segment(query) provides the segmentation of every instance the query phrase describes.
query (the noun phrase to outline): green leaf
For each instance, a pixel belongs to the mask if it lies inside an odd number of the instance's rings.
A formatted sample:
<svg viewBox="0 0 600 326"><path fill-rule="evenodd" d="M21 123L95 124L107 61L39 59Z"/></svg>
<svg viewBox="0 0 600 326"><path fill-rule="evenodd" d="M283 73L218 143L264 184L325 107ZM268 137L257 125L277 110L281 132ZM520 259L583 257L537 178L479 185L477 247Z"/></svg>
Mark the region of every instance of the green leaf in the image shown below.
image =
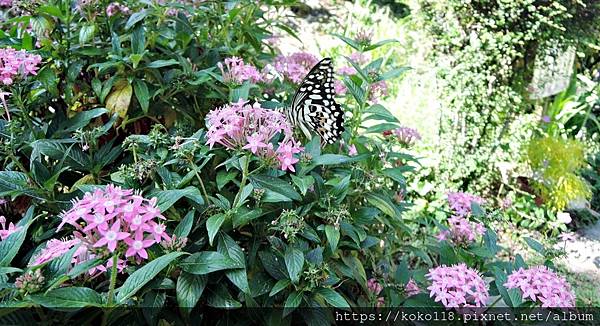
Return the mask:
<svg viewBox="0 0 600 326"><path fill-rule="evenodd" d="M177 279L176 292L177 302L180 308L184 310L188 315L193 307L195 307L202 295L207 283L207 277L204 275L196 275L184 272L183 271Z"/></svg>
<svg viewBox="0 0 600 326"><path fill-rule="evenodd" d="M529 246L530 247L534 250L544 256L546 251L543 245L539 242L529 237L524 237L524 239Z"/></svg>
<svg viewBox="0 0 600 326"><path fill-rule="evenodd" d="M66 140L58 139L40 139L30 144L33 150L31 156L33 161L34 160L40 159L41 155L45 155L55 160L62 161L71 168L82 171L89 171L90 166L91 164L89 156L82 151L78 144L75 144L73 140L65 139Z"/></svg>
<svg viewBox="0 0 600 326"><path fill-rule="evenodd" d="M481 218L486 216L486 212L485 211L477 202L473 201L472 201L470 205L471 206L471 210L474 217Z"/></svg>
<svg viewBox="0 0 600 326"><path fill-rule="evenodd" d="M229 96L230 102L236 102L240 100L247 100L249 96L250 90L252 85L248 83L244 83L243 85L237 88L231 89L230 92Z"/></svg>
<svg viewBox="0 0 600 326"><path fill-rule="evenodd" d="M0 242L0 267L10 267L11 262L17 254L22 245L25 240L28 228L33 218L35 206L31 206L27 211L22 219L18 222L16 226L18 230L9 235L9 236Z"/></svg>
<svg viewBox="0 0 600 326"><path fill-rule="evenodd" d="M358 103L365 103L366 101L367 94L365 90L360 86L355 83L352 79L344 75L343 80L343 81L346 87L351 94Z"/></svg>
<svg viewBox="0 0 600 326"><path fill-rule="evenodd" d="M207 301L208 305L212 307L228 309L235 308L239 308L242 306L240 302L236 301L231 295L223 284L220 284L208 299Z"/></svg>
<svg viewBox="0 0 600 326"><path fill-rule="evenodd" d="M340 231L333 226L331 225L326 225L325 228L325 232L327 240L330 246L332 252L335 252L336 248L337 248L340 237Z"/></svg>
<svg viewBox="0 0 600 326"><path fill-rule="evenodd" d="M267 189L280 194L286 197L291 199L300 201L302 199L301 197L290 184L278 178L273 177L265 175L258 175L256 176L251 176L250 179L254 184L255 188L262 188Z"/></svg>
<svg viewBox="0 0 600 326"><path fill-rule="evenodd" d="M188 212L184 218L177 226L174 231L174 235L178 237L179 238L183 238L188 236L191 231L194 221L195 210L193 209Z"/></svg>
<svg viewBox="0 0 600 326"><path fill-rule="evenodd" d="M400 218L401 214L396 205L391 202L386 196L376 193L369 193L364 196L369 203L377 208L382 212L387 215L393 218Z"/></svg>
<svg viewBox="0 0 600 326"><path fill-rule="evenodd" d="M67 133L80 129L88 125L92 119L94 119L108 112L105 108L98 108L85 111L81 112L76 115L72 118L67 121L64 125L60 132Z"/></svg>
<svg viewBox="0 0 600 326"><path fill-rule="evenodd" d="M136 27L132 33L131 36L131 46L133 53L138 54L143 54L144 52L146 40L145 35L145 30L143 25L139 25L141 26Z"/></svg>
<svg viewBox="0 0 600 326"><path fill-rule="evenodd" d="M244 265L218 252L205 251L201 252L195 253L178 264L185 271L193 274L200 275L207 274L216 271L230 269L244 268Z"/></svg>
<svg viewBox="0 0 600 326"><path fill-rule="evenodd" d="M299 188L302 195L304 196L307 192L310 187L314 185L315 181L313 177L309 175L305 176L297 176L292 174L291 176L292 180L293 183Z"/></svg>
<svg viewBox="0 0 600 326"><path fill-rule="evenodd" d="M399 76L403 74L407 71L411 70L411 68L409 67L398 67L400 68L395 68L382 74L379 79L380 80L387 80L398 77Z"/></svg>
<svg viewBox="0 0 600 326"><path fill-rule="evenodd" d="M149 263L137 270L126 279L124 283L119 289L117 296L117 302L122 303L132 296L157 275L175 259L185 254L184 252L172 252L153 260Z"/></svg>
<svg viewBox="0 0 600 326"><path fill-rule="evenodd" d="M89 24L87 25L83 25L80 30L79 35L79 43L83 45L84 44L91 40L94 36L95 32L95 25L93 24Z"/></svg>
<svg viewBox="0 0 600 326"><path fill-rule="evenodd" d="M286 250L284 258L287 270L291 280L295 284L299 282L300 273L302 272L304 262L304 257L303 252L295 248L290 245Z"/></svg>
<svg viewBox="0 0 600 326"><path fill-rule="evenodd" d="M360 47L358 43L351 39L347 37L337 34L332 34L332 35L337 37L344 42L354 49L360 51Z"/></svg>
<svg viewBox="0 0 600 326"><path fill-rule="evenodd" d="M368 113L369 115L367 119L364 120L382 120L395 123L399 123L399 120L389 111L382 105L380 104L374 104L365 110L364 113Z"/></svg>
<svg viewBox="0 0 600 326"><path fill-rule="evenodd" d="M347 301L338 293L330 288L320 288L315 291L315 292L318 296L319 295L324 298L327 303L333 307L340 308L350 308L350 307Z"/></svg>
<svg viewBox="0 0 600 326"><path fill-rule="evenodd" d="M245 260L245 255L241 247L237 244L235 240L225 233L220 233L217 249L220 253L230 258L245 267L242 269L228 270L226 273L227 278L242 291L247 294L251 294L251 292L248 281L247 272L245 268L246 265Z"/></svg>
<svg viewBox="0 0 600 326"><path fill-rule="evenodd" d="M208 232L209 240L209 244L212 246L214 238L219 230L225 219L225 215L221 213L211 216L206 222L206 227Z"/></svg>
<svg viewBox="0 0 600 326"><path fill-rule="evenodd" d="M520 293L518 289L507 289L504 285L507 281L507 275L502 271L496 268L494 271L495 280L494 281L497 288L503 300L507 306L512 307L519 307L522 302L522 298Z"/></svg>
<svg viewBox="0 0 600 326"><path fill-rule="evenodd" d="M291 293L290 293L285 302L283 315L284 317L286 316L295 310L300 304L302 300L302 292L299 292L295 291Z"/></svg>
<svg viewBox="0 0 600 326"><path fill-rule="evenodd" d="M383 132L386 131L395 129L399 127L399 125L395 123L382 123L367 128L365 132L366 133L376 133L378 134Z"/></svg>
<svg viewBox="0 0 600 326"><path fill-rule="evenodd" d="M357 281L360 286L366 289L367 282L366 273L363 265L361 261L357 257L350 255L346 255L341 257L345 265L352 271L352 275L355 281Z"/></svg>
<svg viewBox="0 0 600 326"><path fill-rule="evenodd" d="M231 171L219 171L217 174L216 181L217 185L217 189L220 190L228 183L233 180L235 180L236 176L238 175L238 171L234 170L229 170Z"/></svg>
<svg viewBox="0 0 600 326"><path fill-rule="evenodd" d="M274 285L269 294L270 297L273 296L286 288L291 284L290 280L286 279L282 279L284 280L280 280Z"/></svg>
<svg viewBox="0 0 600 326"><path fill-rule="evenodd" d="M407 185L406 184L406 180L403 175L403 172L405 172L405 170L399 167L397 168L389 168L382 171L385 176L395 181L399 184L403 186Z"/></svg>
<svg viewBox="0 0 600 326"><path fill-rule="evenodd" d="M171 59L167 60L157 60L152 62L145 66L148 68L159 68L173 65L177 65L180 63L176 60L174 59Z"/></svg>
<svg viewBox="0 0 600 326"><path fill-rule="evenodd" d="M52 290L42 295L30 295L29 298L35 303L47 308L73 308L94 307L98 307L102 306L102 296L92 289L83 287L65 287Z"/></svg>
<svg viewBox="0 0 600 326"><path fill-rule="evenodd" d="M157 197L157 205L161 212L164 212L174 205L177 201L184 197L185 197L195 202L200 205L204 205L204 201L200 192L197 187L189 186L183 189L165 190L156 192L151 194L153 197Z"/></svg>
<svg viewBox="0 0 600 326"><path fill-rule="evenodd" d="M486 231L483 237L485 246L486 246L491 253L495 255L500 249L498 245L497 244L497 236L495 232L490 228L486 228Z"/></svg>
<svg viewBox="0 0 600 326"><path fill-rule="evenodd" d="M363 49L364 52L370 51L387 44L394 42L398 42L398 40L392 39L387 39L385 40L384 40L368 46Z"/></svg>
<svg viewBox="0 0 600 326"><path fill-rule="evenodd" d="M0 197L11 196L15 197L24 194L35 198L39 198L39 191L29 185L28 178L26 174L21 172L11 171L0 171Z"/></svg>
<svg viewBox="0 0 600 326"><path fill-rule="evenodd" d="M232 222L234 228L238 228L248 224L253 220L263 215L263 211L259 208L252 209L248 209L241 207L238 208L233 216L233 220Z"/></svg>
<svg viewBox="0 0 600 326"><path fill-rule="evenodd" d="M135 95L141 108L144 113L148 113L148 110L150 101L150 97L148 88L145 82L139 79L135 79L133 83Z"/></svg>
<svg viewBox="0 0 600 326"><path fill-rule="evenodd" d="M316 165L332 165L343 164L348 162L352 160L352 158L344 155L334 154L324 154L317 157L314 157L312 163Z"/></svg>
<svg viewBox="0 0 600 326"><path fill-rule="evenodd" d="M126 24L125 25L125 29L127 30L134 26L136 23L142 20L147 17L150 13L151 12L145 9L139 12L133 13L129 18Z"/></svg>

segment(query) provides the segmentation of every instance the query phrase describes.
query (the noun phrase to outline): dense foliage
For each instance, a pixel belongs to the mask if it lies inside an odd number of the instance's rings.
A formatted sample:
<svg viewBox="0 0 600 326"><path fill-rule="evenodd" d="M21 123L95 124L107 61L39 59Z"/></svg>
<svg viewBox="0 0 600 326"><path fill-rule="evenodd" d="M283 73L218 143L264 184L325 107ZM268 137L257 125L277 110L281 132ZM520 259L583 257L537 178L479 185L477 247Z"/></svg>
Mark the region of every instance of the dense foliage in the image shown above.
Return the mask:
<svg viewBox="0 0 600 326"><path fill-rule="evenodd" d="M13 2L3 10L2 57L0 197L0 308L153 307L152 311L122 316L104 310L103 323L142 316L150 324L163 320L187 323L194 310L208 306L224 310L246 307L283 307L255 317L256 321L277 323L298 313L308 324L321 324L326 315L297 307L338 307L423 306L453 309L497 305L567 307L577 303L568 282L550 269L558 253L531 239L525 240L543 256L543 266L528 266L520 255L503 256L494 229L495 210L483 198L464 192L444 193L444 200L433 216L406 218L406 178L419 162L406 151L420 139L419 133L401 123L380 101L388 94L388 82L407 71L378 56L376 50L395 40L373 40L368 30L337 36L351 54L334 58L337 68L336 92L345 112L345 131L339 141L325 147L317 136L307 140L278 109L289 103L300 81L320 58L317 53L279 53L273 44L275 30L295 35L271 9L286 4L277 1L189 2L135 1L119 2L54 0L44 3ZM2 309L0 320L50 322L59 315L35 309L21 314ZM524 287L518 279L554 280L545 286ZM77 311L61 317L77 323L91 317Z"/></svg>
<svg viewBox="0 0 600 326"><path fill-rule="evenodd" d="M536 147L535 139L549 134L554 137L576 137L597 141L597 120L594 109L593 86L585 82L586 74L590 79L594 60L597 56L594 45L598 23L594 16L598 8L593 2L565 1L525 1L427 1L423 4L425 14L424 25L435 38L433 60L441 63L439 73L444 81L445 102L441 119L440 142L443 150L441 164L429 176L430 182L500 198L516 197L511 188L518 188L518 193L527 192L540 199L551 210L561 210L575 197L586 198L586 184L580 184L576 188L581 190L578 195L569 194L569 190L555 188L555 193L563 199L549 197L543 187L533 187L536 177L535 166L529 166L527 148ZM564 78L568 81L562 88L547 90L548 84ZM570 178L573 183L579 170L573 170ZM538 77L553 69L559 71L544 77ZM558 155L547 151L543 154L538 147L539 155ZM572 71L581 72L578 80ZM527 179L524 187L523 178Z"/></svg>

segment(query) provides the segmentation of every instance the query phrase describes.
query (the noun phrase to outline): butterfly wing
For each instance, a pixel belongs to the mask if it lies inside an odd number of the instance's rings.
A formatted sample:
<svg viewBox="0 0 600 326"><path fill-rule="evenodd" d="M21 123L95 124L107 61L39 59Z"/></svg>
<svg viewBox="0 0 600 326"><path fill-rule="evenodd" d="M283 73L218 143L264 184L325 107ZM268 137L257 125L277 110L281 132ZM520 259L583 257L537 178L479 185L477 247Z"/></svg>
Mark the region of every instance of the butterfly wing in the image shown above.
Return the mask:
<svg viewBox="0 0 600 326"><path fill-rule="evenodd" d="M334 143L340 136L344 129L343 125L344 119L343 112L340 105L335 102L335 95L332 62L330 58L325 58L313 67L301 83L293 99L288 117L293 124L299 127L308 138L311 138L311 131L317 133L321 138L324 143Z"/></svg>

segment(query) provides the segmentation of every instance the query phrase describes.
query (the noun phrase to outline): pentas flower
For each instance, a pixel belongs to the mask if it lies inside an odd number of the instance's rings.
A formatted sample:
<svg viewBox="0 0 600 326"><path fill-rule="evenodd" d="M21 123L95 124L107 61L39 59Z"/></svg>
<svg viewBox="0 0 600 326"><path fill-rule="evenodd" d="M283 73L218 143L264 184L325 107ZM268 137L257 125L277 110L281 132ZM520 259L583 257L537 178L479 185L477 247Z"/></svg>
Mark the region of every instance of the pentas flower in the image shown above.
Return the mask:
<svg viewBox="0 0 600 326"><path fill-rule="evenodd" d="M450 226L450 230L443 230L435 237L440 241L446 240L450 240L456 244L468 244L474 242L478 236L481 236L485 233L486 229L482 223L469 222L466 218L459 216L453 216L448 219Z"/></svg>
<svg viewBox="0 0 600 326"><path fill-rule="evenodd" d="M10 235L15 232L16 232L22 228L18 227L11 222L9 224L7 228L6 223L6 219L4 216L0 216L0 228L1 226L0 233L0 240L5 240Z"/></svg>
<svg viewBox="0 0 600 326"><path fill-rule="evenodd" d="M224 64L220 62L217 65L221 71L224 84L225 83L241 84L245 81L250 81L253 83L257 83L263 81L262 75L257 68L251 65L244 63L243 59L236 57L231 57L224 60Z"/></svg>
<svg viewBox="0 0 600 326"><path fill-rule="evenodd" d="M522 295L523 299L529 299L534 302L541 303L542 307L558 307L565 308L574 307L576 298L569 283L565 279L549 269L545 266L537 266L526 269L521 268L509 275L507 281L504 286L510 289L519 289Z"/></svg>
<svg viewBox="0 0 600 326"><path fill-rule="evenodd" d="M367 281L367 289L372 293L375 295L377 295L383 290L383 286L374 278L372 278Z"/></svg>
<svg viewBox="0 0 600 326"><path fill-rule="evenodd" d="M570 233L564 232L560 234L559 237L560 240L566 242L572 242L576 240L576 237L574 233Z"/></svg>
<svg viewBox="0 0 600 326"><path fill-rule="evenodd" d="M348 155L351 156L356 156L358 153L355 145L353 144L349 146L348 147Z"/></svg>
<svg viewBox="0 0 600 326"><path fill-rule="evenodd" d="M245 101L241 100L236 103L229 104L211 111L207 114L207 143L211 148L218 143L229 149L240 150L246 150L266 161L272 163L278 163L281 170L295 171L294 164L298 162L297 154L301 153L303 149L293 137L292 127L282 113L262 108L257 102L251 105ZM275 147L274 142L282 137L276 136L283 136L283 140L277 142Z"/></svg>
<svg viewBox="0 0 600 326"><path fill-rule="evenodd" d="M361 29L356 33L355 38L356 42L357 42L362 45L368 45L370 44L373 37L373 33L372 29L371 31L365 29Z"/></svg>
<svg viewBox="0 0 600 326"><path fill-rule="evenodd" d="M13 0L0 0L0 7L11 7L13 3Z"/></svg>
<svg viewBox="0 0 600 326"><path fill-rule="evenodd" d="M350 60L351 60L356 63L361 65L365 64L370 60L368 55L365 54L360 52L354 52L349 56Z"/></svg>
<svg viewBox="0 0 600 326"><path fill-rule="evenodd" d="M17 77L25 77L29 75L37 75L38 65L42 60L41 56L33 54L31 54L24 50L18 51L12 48L0 49L0 81L5 85L11 85Z"/></svg>
<svg viewBox="0 0 600 326"><path fill-rule="evenodd" d="M288 56L280 55L275 58L273 66L277 72L287 79L298 85L308 73L312 67L318 63L317 57L312 54L305 52L297 52Z"/></svg>
<svg viewBox="0 0 600 326"><path fill-rule="evenodd" d="M484 204L484 200L480 197L468 193L462 192L449 192L447 195L447 199L450 207L453 211L455 215L465 217L471 213L471 203L475 202L480 205Z"/></svg>
<svg viewBox="0 0 600 326"><path fill-rule="evenodd" d="M463 263L450 266L444 265L430 269L426 277L433 282L427 289L430 291L430 297L434 297L436 302L440 302L447 308L480 307L485 305L488 300L489 296L487 285L477 271L468 267Z"/></svg>
<svg viewBox="0 0 600 326"><path fill-rule="evenodd" d="M405 292L407 296L408 297L416 295L420 293L422 291L421 290L415 281L411 278L408 282L405 287Z"/></svg>
<svg viewBox="0 0 600 326"><path fill-rule="evenodd" d="M413 145L416 141L421 140L421 135L416 129L408 127L403 126L395 129L388 133L383 135L394 135L400 143L404 145L409 146Z"/></svg>
<svg viewBox="0 0 600 326"><path fill-rule="evenodd" d="M125 257L133 257L138 262L148 258L145 249L155 243L159 243L164 239L171 239L165 231L165 226L158 220L165 219L156 205L156 197L149 200L138 194L134 194L132 190L122 189L113 185L109 185L104 189L98 189L91 193L86 193L82 199L75 201L72 208L63 214L63 219L58 228L59 231L65 224L69 224L77 228L73 235L82 241L88 248L90 252L103 251L112 253L125 251Z"/></svg>
<svg viewBox="0 0 600 326"><path fill-rule="evenodd" d="M381 80L370 85L368 99L376 104L380 99L389 95L388 86L386 81L382 80Z"/></svg>
<svg viewBox="0 0 600 326"><path fill-rule="evenodd" d="M34 256L35 258L30 264L30 266L35 266L43 264L63 255L76 246L79 246L71 260L72 265L75 265L87 260L87 250L86 246L82 244L81 240L73 237L60 240L58 239L51 239L47 241L45 246L38 254ZM85 257L84 260L80 258Z"/></svg>
<svg viewBox="0 0 600 326"><path fill-rule="evenodd" d="M115 2L113 2L108 5L106 9L106 13L108 17L110 17L120 13L125 15L129 15L131 12L129 8L125 5Z"/></svg>

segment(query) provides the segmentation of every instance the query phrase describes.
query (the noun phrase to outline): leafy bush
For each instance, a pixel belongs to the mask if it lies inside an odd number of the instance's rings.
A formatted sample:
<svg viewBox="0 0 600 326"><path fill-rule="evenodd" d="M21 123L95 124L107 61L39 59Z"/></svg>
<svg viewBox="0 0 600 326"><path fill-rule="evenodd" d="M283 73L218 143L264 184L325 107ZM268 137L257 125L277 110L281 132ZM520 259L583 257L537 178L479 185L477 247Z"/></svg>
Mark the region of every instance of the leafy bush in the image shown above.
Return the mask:
<svg viewBox="0 0 600 326"><path fill-rule="evenodd" d="M559 211L563 210L568 205L577 201L581 202L589 199L591 195L589 187L585 180L578 175L579 170L585 166L586 162L583 144L574 140L547 136L542 138L533 139L528 146L527 152L529 161L537 180L535 180L536 186L542 197L554 210Z"/></svg>
<svg viewBox="0 0 600 326"><path fill-rule="evenodd" d="M511 308L523 304L516 289L506 289L507 275L525 265L519 255L514 262L501 261L495 234L478 198L464 193L451 195L449 213L439 211L440 220L420 219L404 220L406 176L419 161L403 151L418 139L418 133L402 125L379 101L388 79L401 75L405 68L387 66L382 58L364 59L367 53L393 41L374 42L366 33L357 38L339 36L355 53L335 87L349 95L339 99L346 113L345 131L337 144L322 146L320 138L304 139L277 108L290 101L300 79L318 60L313 54L301 53L285 56L271 51L269 37L273 28L292 30L267 16L255 2L191 2L172 4L146 1L114 3L79 1L73 9L68 0L12 7L6 25L12 28L0 35L0 45L25 51L28 62L19 64L18 77L6 84L3 104L6 119L0 120L1 151L0 192L2 203L0 254L0 306L11 308L44 307L54 309L94 307L153 307L142 315L152 325L160 320L189 322L194 309L207 306L225 310L243 307L284 307L255 320L281 320L299 312L307 323L317 323L325 317L296 307L405 306L462 306L461 297L476 305L490 304L487 299L498 295ZM449 290L435 284L467 270L478 291L446 300ZM78 323L93 318L80 311L60 316ZM103 323L118 322L116 310L104 310ZM59 317L42 313L31 317L47 322ZM431 297L422 290L431 280ZM17 314L6 316L6 320L29 317ZM540 243L532 242L535 249L546 253ZM435 239L432 234L433 228L441 231ZM248 320L242 314L229 317ZM551 254L544 263L551 267Z"/></svg>
<svg viewBox="0 0 600 326"><path fill-rule="evenodd" d="M443 113L441 130L444 153L438 177L440 183L454 186L461 189L487 193L497 191L498 177L497 170L488 168L499 163L515 163L519 166L525 166L527 162L514 160L515 154L532 134L527 132L539 117L531 117L536 104L530 98L529 86L532 79L536 57L543 56L547 48L566 49L569 45L579 49L587 49L587 42L598 28L598 22L592 18L598 8L578 2L524 0L520 1L489 1L483 2L469 1L426 1L424 5L425 18L424 25L435 39L434 61L443 63L439 73L445 82L445 109Z"/></svg>

